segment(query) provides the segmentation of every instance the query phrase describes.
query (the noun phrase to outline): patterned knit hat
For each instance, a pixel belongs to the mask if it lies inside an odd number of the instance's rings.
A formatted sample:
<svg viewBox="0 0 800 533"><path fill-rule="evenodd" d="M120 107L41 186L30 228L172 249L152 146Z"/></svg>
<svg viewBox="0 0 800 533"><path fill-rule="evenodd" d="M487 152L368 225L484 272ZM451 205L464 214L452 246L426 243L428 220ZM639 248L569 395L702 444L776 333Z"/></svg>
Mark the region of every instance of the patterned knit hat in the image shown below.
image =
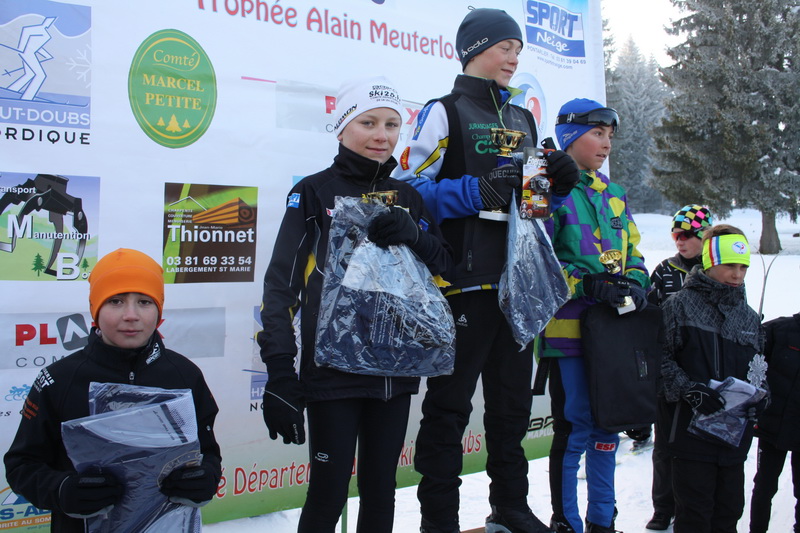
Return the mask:
<svg viewBox="0 0 800 533"><path fill-rule="evenodd" d="M147 255L136 250L120 248L108 254L98 261L89 277L90 290L89 297L91 315L96 324L99 311L102 306L109 298L118 294L135 292L143 294L152 298L156 304L160 318L163 310L164 294L163 272L160 265Z"/></svg>
<svg viewBox="0 0 800 533"><path fill-rule="evenodd" d="M674 216L673 219L672 229L679 229L685 231L693 231L700 235L708 228L713 225L713 218L709 210L705 207L695 204L683 206Z"/></svg>

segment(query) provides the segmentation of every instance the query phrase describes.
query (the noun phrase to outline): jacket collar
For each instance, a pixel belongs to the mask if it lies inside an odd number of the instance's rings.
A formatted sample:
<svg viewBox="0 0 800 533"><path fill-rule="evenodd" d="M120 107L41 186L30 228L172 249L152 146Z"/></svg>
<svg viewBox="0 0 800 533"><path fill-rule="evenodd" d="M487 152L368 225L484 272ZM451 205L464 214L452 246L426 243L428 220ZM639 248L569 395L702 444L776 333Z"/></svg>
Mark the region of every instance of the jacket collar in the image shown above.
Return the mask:
<svg viewBox="0 0 800 533"><path fill-rule="evenodd" d="M89 358L97 364L108 368L129 370L142 364L151 365L165 353L165 347L157 330L145 346L135 349L123 349L108 345L101 338L102 334L96 327L91 330L86 349Z"/></svg>
<svg viewBox="0 0 800 533"><path fill-rule="evenodd" d="M376 161L360 155L339 143L339 150L332 166L342 177L351 181L361 184L365 184L373 186L379 182L388 178L391 173L397 165L397 161L392 157L384 163L380 163Z"/></svg>

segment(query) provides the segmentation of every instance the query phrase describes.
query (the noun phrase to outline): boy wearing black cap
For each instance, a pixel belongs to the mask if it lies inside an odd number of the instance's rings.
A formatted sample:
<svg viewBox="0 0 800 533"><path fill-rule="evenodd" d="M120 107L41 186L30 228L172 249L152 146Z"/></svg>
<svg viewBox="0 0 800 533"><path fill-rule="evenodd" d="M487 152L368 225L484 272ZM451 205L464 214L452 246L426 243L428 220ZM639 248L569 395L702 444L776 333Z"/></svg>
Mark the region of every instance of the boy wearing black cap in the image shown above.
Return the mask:
<svg viewBox="0 0 800 533"><path fill-rule="evenodd" d="M213 499L221 476L220 450L213 433L213 427L218 408L199 368L182 355L166 349L156 329L161 317L164 299L163 270L154 260L139 251L122 248L108 254L97 262L89 277L89 298L91 314L96 326L92 328L86 347L48 366L39 374L25 402L18 431L4 459L9 486L39 508L52 510L51 531L65 533L88 531L85 519L110 511L123 497L126 488L109 472L76 472L67 454L61 435L61 422L89 416L88 383L124 383L170 389L191 389L197 418L198 438L203 456L201 465L174 469L161 482L160 491L175 502L199 507Z"/></svg>
<svg viewBox="0 0 800 533"><path fill-rule="evenodd" d="M521 170L515 164L498 165L489 130L496 127L526 132L520 147L537 145L536 126L531 112L509 102L520 91L508 86L516 70L523 41L518 23L500 9L474 9L463 19L455 39L464 74L457 76L451 93L426 105L417 117L414 132L401 157L396 176L415 185L455 253L455 269L447 278L452 284L446 295L456 321L456 361L453 375L428 379L421 426L416 443L415 469L423 475L418 491L422 516L422 532L459 532L458 512L462 451L461 442L472 408L471 400L481 374L485 404L484 425L488 456L486 468L491 480L489 496L492 511L486 522L486 531L535 533L549 531L533 514L528 505L527 459L520 443L526 434L531 408L531 383L533 360L530 347L520 351L498 303L497 287L505 261L507 223L481 218L481 209L508 209L513 191L521 186ZM553 179L553 205L557 207L578 180L576 164L563 151L555 151L548 156L548 172Z"/></svg>

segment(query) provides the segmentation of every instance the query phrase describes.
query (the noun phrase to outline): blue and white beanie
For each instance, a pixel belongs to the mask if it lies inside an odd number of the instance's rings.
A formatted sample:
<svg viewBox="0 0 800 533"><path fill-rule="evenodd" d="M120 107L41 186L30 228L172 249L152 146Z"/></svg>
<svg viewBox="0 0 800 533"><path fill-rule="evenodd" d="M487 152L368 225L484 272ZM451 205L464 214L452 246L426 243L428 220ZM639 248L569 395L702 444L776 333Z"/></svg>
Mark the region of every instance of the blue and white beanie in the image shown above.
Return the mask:
<svg viewBox="0 0 800 533"><path fill-rule="evenodd" d="M557 139L562 150L566 150L568 146L582 135L596 127L595 125L572 123L558 124L555 128ZM565 103L560 109L558 115L567 115L571 113L583 113L600 108L605 108L604 105L591 99L579 98Z"/></svg>

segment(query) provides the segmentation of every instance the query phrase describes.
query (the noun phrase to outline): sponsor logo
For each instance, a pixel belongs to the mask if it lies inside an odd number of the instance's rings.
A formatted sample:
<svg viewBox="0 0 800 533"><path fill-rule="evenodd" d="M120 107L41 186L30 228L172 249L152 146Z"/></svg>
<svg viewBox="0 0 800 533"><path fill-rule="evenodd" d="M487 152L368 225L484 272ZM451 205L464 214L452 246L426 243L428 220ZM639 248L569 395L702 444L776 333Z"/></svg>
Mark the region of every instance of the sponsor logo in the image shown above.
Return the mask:
<svg viewBox="0 0 800 533"><path fill-rule="evenodd" d="M1 173L0 178L0 274L0 279L40 281L87 279L87 270L97 257L97 224L99 209L99 178L47 174Z"/></svg>
<svg viewBox="0 0 800 533"><path fill-rule="evenodd" d="M469 53L480 47L488 42L488 37L484 37L484 38L477 41L469 47L461 50L462 57L466 57Z"/></svg>
<svg viewBox="0 0 800 533"><path fill-rule="evenodd" d="M8 402L16 401L20 401L24 400L27 396L31 389L30 385L25 384L18 387L13 385L5 396L5 400Z"/></svg>
<svg viewBox="0 0 800 533"><path fill-rule="evenodd" d="M9 487L0 490L0 530L14 529L19 528L26 528L25 531L49 531L51 517L49 511L39 509L34 506L23 497L13 492Z"/></svg>
<svg viewBox="0 0 800 533"><path fill-rule="evenodd" d="M3 74L0 83L0 126L0 134L3 140L57 144L89 145L91 120L90 96L92 67L91 50L91 7L41 0L36 2L10 2L0 21L0 52L0 70Z"/></svg>
<svg viewBox="0 0 800 533"><path fill-rule="evenodd" d="M295 208L299 208L300 204L300 200L301 196L300 193L294 193L289 196L289 198L287 202L287 207Z"/></svg>
<svg viewBox="0 0 800 533"><path fill-rule="evenodd" d="M456 324L457 326L466 327L468 326L468 323L467 318L465 314L463 314L457 319Z"/></svg>
<svg viewBox="0 0 800 533"><path fill-rule="evenodd" d="M619 230L623 229L623 225L622 220L618 217L615 217L611 218L610 223L612 229Z"/></svg>
<svg viewBox="0 0 800 533"><path fill-rule="evenodd" d="M147 136L161 145L172 148L182 148L195 142L206 132L214 116L217 97L215 72L209 58L201 46L189 35L173 29L154 32L140 46L136 52L129 72L128 91L132 111L138 123Z"/></svg>
<svg viewBox="0 0 800 533"><path fill-rule="evenodd" d="M526 37L529 44L549 51L558 56L574 58L585 58L584 19L582 13L569 11L563 7L550 2L529 0L526 4Z"/></svg>

